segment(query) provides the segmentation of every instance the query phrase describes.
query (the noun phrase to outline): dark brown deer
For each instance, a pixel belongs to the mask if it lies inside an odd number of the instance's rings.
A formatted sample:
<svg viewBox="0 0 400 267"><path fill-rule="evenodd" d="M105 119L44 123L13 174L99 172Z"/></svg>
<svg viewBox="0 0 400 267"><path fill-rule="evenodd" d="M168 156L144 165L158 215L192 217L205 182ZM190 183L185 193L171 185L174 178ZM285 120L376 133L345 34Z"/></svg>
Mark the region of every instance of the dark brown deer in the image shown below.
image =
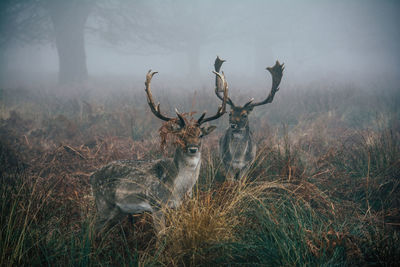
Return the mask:
<svg viewBox="0 0 400 267"><path fill-rule="evenodd" d="M272 88L267 98L259 102L254 102L253 98L242 106L236 106L228 96L227 103L230 107L229 120L229 126L220 140L220 156L226 171L227 179L239 179L246 173L253 162L256 154L256 145L253 139L251 130L249 124L249 115L255 107L267 104L272 102L276 93L279 89L279 85L283 74L284 66L277 61L274 66L266 68L272 76ZM223 87L223 81L216 75L216 90L215 90L217 97L223 100L223 96L221 96L221 92L224 92ZM214 66L218 74L224 61L218 57L217 57Z"/></svg>
<svg viewBox="0 0 400 267"><path fill-rule="evenodd" d="M221 79L224 93L222 104L214 115L207 118L204 112L197 120L193 119L189 120L183 114L176 111L176 117L168 117L160 112L160 105L155 104L151 92L150 85L152 78L157 72L148 71L146 78L145 89L150 109L155 116L165 122L163 127L166 126L175 137L176 152L173 159L166 159L151 161L137 160L115 161L105 166L93 174L90 179L94 194L97 210L97 228L101 228L106 225L113 225L126 214L137 214L145 212L153 213L153 220L156 230L160 232L163 221L162 207L166 205L171 208L178 207L186 194L191 195L192 189L198 178L201 164L201 139L217 128L213 126L203 127L204 123L218 119L225 113L227 96L227 86L224 76L218 73L214 72Z"/></svg>

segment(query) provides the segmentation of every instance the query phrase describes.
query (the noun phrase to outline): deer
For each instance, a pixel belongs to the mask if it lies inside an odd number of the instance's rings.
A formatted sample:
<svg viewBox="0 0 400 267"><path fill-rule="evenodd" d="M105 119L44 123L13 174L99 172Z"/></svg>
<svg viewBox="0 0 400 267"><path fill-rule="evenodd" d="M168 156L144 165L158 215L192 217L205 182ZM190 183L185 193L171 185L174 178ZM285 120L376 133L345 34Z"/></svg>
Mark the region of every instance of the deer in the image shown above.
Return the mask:
<svg viewBox="0 0 400 267"><path fill-rule="evenodd" d="M146 212L151 213L153 220L153 227L157 234L162 230L164 223L163 207L174 208L179 207L185 197L191 197L193 187L198 179L201 163L201 149L202 139L214 130L217 126L201 126L205 123L218 119L226 112L227 84L223 74L214 72L222 81L224 93L222 105L218 107L217 112L212 116L206 117L206 111L197 119L189 119L175 108L176 117L170 117L160 112L160 104L156 105L153 99L150 85L153 77L157 72L150 71L146 74L145 89L148 104L152 113L161 120L176 140L174 143L175 151L173 159L169 158L156 160L120 160L109 163L91 175L90 180L97 210L96 229L103 229L107 226L114 226L127 215L141 214Z"/></svg>
<svg viewBox="0 0 400 267"><path fill-rule="evenodd" d="M226 176L227 180L239 180L244 174L248 173L250 167L255 160L257 148L249 124L249 116L255 107L264 105L272 102L277 91L279 91L279 86L283 75L284 65L276 61L274 66L266 68L272 76L272 86L269 95L263 100L259 102L254 102L254 98L252 98L242 106L235 105L229 96L226 101L230 107L229 118L229 126L219 140L219 152L222 164L226 172ZM220 95L223 91L223 81L216 74L215 87L216 87L215 92L217 97L222 100L225 99ZM222 65L225 61L217 56L214 64L215 72L219 73Z"/></svg>

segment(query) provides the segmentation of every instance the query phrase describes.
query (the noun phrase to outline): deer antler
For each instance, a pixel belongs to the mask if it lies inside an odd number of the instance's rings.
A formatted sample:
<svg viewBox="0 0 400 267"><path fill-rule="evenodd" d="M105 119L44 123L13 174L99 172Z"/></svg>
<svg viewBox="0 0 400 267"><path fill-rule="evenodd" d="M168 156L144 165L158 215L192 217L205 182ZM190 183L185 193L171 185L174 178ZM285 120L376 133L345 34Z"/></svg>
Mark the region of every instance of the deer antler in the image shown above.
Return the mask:
<svg viewBox="0 0 400 267"><path fill-rule="evenodd" d="M270 92L267 98L261 102L257 102L253 103L253 99L252 99L243 106L246 107L253 107L270 103L273 101L274 96L277 91L279 91L279 85L283 76L284 64L280 64L277 60L275 64L273 67L267 67L266 69L271 73L272 77L272 87Z"/></svg>
<svg viewBox="0 0 400 267"><path fill-rule="evenodd" d="M200 125L206 122L211 121L217 119L223 115L226 111L226 105L228 97L228 85L226 81L223 73L221 74L218 72L214 71L212 72L218 76L216 77L219 77L223 85L223 98L221 98L222 102L222 105L218 108L217 113L213 116L206 118L205 119L206 112L203 113L198 120L197 123Z"/></svg>
<svg viewBox="0 0 400 267"><path fill-rule="evenodd" d="M147 95L147 101L149 105L151 110L155 116L162 120L167 121L175 120L175 118L170 118L163 115L160 110L160 104L155 105L152 95L150 85L152 78L157 72L153 72L149 70L146 76L145 87L145 91ZM185 124L185 122L181 115L181 113L180 115L176 109L176 112L179 119L179 123L182 128Z"/></svg>
<svg viewBox="0 0 400 267"><path fill-rule="evenodd" d="M219 76L220 75L216 75L215 86L215 92L217 96L220 100L223 100L223 98L220 94L224 89L222 88L223 84L223 82ZM222 65L226 60L222 60L218 55L217 57L214 64L215 72L218 72L218 74L220 70ZM228 97L227 98L227 102L230 106L234 106L234 104L232 100ZM222 74L224 74L223 71Z"/></svg>

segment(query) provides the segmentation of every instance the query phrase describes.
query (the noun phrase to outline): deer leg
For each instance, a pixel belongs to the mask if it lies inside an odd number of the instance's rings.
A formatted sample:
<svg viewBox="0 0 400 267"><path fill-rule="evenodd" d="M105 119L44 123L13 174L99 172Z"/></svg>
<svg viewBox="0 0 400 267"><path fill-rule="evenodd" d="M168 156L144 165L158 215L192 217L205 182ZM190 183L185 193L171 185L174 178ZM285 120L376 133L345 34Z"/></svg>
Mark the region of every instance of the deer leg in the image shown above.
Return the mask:
<svg viewBox="0 0 400 267"><path fill-rule="evenodd" d="M247 166L243 168L237 172L235 179L238 180L245 180L243 179L247 180L248 179L249 169L250 171L250 166Z"/></svg>
<svg viewBox="0 0 400 267"><path fill-rule="evenodd" d="M117 207L114 207L106 210L102 210L102 211L98 213L96 223L96 230L100 231L104 229L106 227L111 227L115 225L118 221L118 220L121 216L121 212L120 211Z"/></svg>
<svg viewBox="0 0 400 267"><path fill-rule="evenodd" d="M236 180L237 173L236 170L234 170L232 166L227 166L226 175L226 181L230 181L231 182Z"/></svg>
<svg viewBox="0 0 400 267"><path fill-rule="evenodd" d="M153 222L154 228L156 232L157 235L162 234L165 232L165 217L161 210L153 212Z"/></svg>
<svg viewBox="0 0 400 267"><path fill-rule="evenodd" d="M242 178L242 174L243 174L241 170L237 171L236 172L234 178L235 181L237 181L241 179Z"/></svg>

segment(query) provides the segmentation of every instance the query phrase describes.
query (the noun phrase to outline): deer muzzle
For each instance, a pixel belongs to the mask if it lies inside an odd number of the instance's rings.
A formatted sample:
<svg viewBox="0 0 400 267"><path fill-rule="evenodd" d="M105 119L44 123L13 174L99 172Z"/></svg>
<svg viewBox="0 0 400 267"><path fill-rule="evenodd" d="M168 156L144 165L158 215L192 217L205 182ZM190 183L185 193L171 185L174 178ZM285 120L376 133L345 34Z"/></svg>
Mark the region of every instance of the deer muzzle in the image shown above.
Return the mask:
<svg viewBox="0 0 400 267"><path fill-rule="evenodd" d="M191 146L187 148L188 153L191 154L196 154L199 150L199 148L195 146Z"/></svg>

